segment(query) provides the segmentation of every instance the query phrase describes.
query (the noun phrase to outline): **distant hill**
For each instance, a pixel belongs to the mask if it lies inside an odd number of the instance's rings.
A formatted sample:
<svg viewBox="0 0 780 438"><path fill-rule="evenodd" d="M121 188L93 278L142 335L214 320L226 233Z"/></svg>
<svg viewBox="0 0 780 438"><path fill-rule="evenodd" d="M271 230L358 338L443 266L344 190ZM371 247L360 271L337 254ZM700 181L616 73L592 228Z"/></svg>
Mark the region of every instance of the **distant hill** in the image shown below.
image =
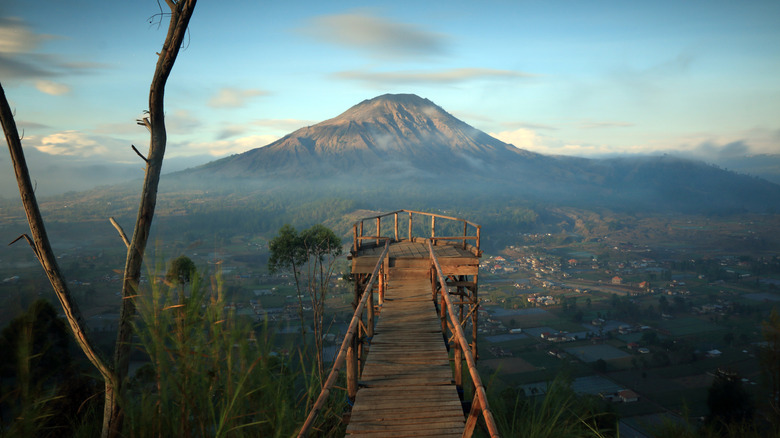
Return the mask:
<svg viewBox="0 0 780 438"><path fill-rule="evenodd" d="M411 94L386 94L357 104L337 117L295 131L271 144L174 174L171 180L189 184L224 184L256 191L298 190L350 197L372 196L405 197L420 200L430 197L476 196L501 202L519 199L556 204L646 211L725 212L753 211L762 212L780 204L780 185L759 178L742 175L700 162L670 156L600 160L538 154L505 143L461 121L430 101Z"/></svg>

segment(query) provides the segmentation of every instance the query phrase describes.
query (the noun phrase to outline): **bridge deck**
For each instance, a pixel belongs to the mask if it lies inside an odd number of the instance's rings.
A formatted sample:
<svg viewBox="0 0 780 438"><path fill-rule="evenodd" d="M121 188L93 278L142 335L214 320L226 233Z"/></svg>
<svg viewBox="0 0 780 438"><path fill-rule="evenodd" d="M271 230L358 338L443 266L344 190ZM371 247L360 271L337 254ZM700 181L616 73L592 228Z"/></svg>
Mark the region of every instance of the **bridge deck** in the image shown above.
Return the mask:
<svg viewBox="0 0 780 438"><path fill-rule="evenodd" d="M346 435L358 438L374 436L411 437L460 437L463 432L465 420L460 401L453 379L449 358L441 331L440 323L431 295L431 284L426 274L412 273L394 275L395 270L391 269L384 303L360 382Z"/></svg>
<svg viewBox="0 0 780 438"><path fill-rule="evenodd" d="M434 246L434 251L446 275L476 275L478 270L479 258L471 249L464 249L459 242L447 242L443 241ZM391 243L387 259L387 268L400 267L407 268L430 269L430 260L427 245L423 239L415 242L405 241ZM366 242L352 257L352 273L371 273L383 249L384 243L377 245L372 242Z"/></svg>

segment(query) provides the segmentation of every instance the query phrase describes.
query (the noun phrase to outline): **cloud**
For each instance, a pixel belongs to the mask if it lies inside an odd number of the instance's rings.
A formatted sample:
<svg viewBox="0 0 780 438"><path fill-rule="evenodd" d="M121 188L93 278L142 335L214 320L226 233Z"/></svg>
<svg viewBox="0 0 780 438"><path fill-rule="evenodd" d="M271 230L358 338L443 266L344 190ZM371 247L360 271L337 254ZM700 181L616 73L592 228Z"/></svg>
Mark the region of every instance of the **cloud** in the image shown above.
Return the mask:
<svg viewBox="0 0 780 438"><path fill-rule="evenodd" d="M500 125L505 127L515 129L519 128L523 128L536 131L541 130L555 131L559 129L558 127L552 125L540 124L529 123L523 122L505 122ZM485 119L488 120L493 120L491 119Z"/></svg>
<svg viewBox="0 0 780 438"><path fill-rule="evenodd" d="M536 150L540 146L542 141L540 136L534 130L523 128L510 131L504 131L496 133L491 133L490 135L506 143L511 144L521 149Z"/></svg>
<svg viewBox="0 0 780 438"><path fill-rule="evenodd" d="M17 17L0 17L0 53L23 53L33 51L44 40L51 37L44 35L40 35L33 33L23 20Z"/></svg>
<svg viewBox="0 0 780 438"><path fill-rule="evenodd" d="M107 156L110 150L110 146L119 146L123 143L120 140L103 137L89 136L81 132L69 130L45 136L40 138L31 138L27 143L32 145L36 149L41 152L52 155L87 158L94 158L100 156Z"/></svg>
<svg viewBox="0 0 780 438"><path fill-rule="evenodd" d="M51 126L35 122L21 120L17 120L16 123L18 128L24 130L51 129Z"/></svg>
<svg viewBox="0 0 780 438"><path fill-rule="evenodd" d="M53 95L61 95L70 92L70 88L66 85L46 80L38 80L35 84L36 88L40 91L46 94Z"/></svg>
<svg viewBox="0 0 780 438"><path fill-rule="evenodd" d="M0 77L13 80L37 80L74 74L83 74L105 66L98 64L64 60L55 55L42 53L35 53L44 42L58 37L51 35L34 33L28 25L22 19L14 17L0 17Z"/></svg>
<svg viewBox="0 0 780 438"><path fill-rule="evenodd" d="M354 70L335 73L333 76L338 79L359 81L372 86L384 87L389 85L410 84L450 84L476 80L499 79L518 79L535 77L535 75L519 71L479 68L461 68L437 71L411 71L377 72Z"/></svg>
<svg viewBox="0 0 780 438"><path fill-rule="evenodd" d="M385 18L363 13L351 13L321 16L312 19L307 27L300 31L319 41L324 41L344 47L360 50L373 57L380 58L417 58L443 55L447 53L448 36L428 31L415 25L391 21Z"/></svg>
<svg viewBox="0 0 780 438"><path fill-rule="evenodd" d="M505 131L495 133L490 133L490 135L500 140L513 145L518 148L549 155L561 155L578 156L583 157L604 154L611 152L609 146L598 144L585 144L578 142L567 141L540 134L534 130L525 128L521 128L513 130ZM555 128L544 127L544 129L556 131Z"/></svg>
<svg viewBox="0 0 780 438"><path fill-rule="evenodd" d="M632 127L636 125L629 122L613 121L588 121L580 124L579 129L589 129L612 128L619 128Z"/></svg>
<svg viewBox="0 0 780 438"><path fill-rule="evenodd" d="M208 102L208 106L215 108L238 108L246 106L249 99L258 96L263 96L268 94L268 92L263 90L251 89L221 88Z"/></svg>
<svg viewBox="0 0 780 438"><path fill-rule="evenodd" d="M236 125L229 125L219 131L216 137L219 140L223 140L240 135L246 132L246 128L242 126Z"/></svg>
<svg viewBox="0 0 780 438"><path fill-rule="evenodd" d="M171 151L173 156L184 156L207 155L215 157L220 157L243 152L256 148L268 145L280 137L272 135L255 135L235 139L210 142L190 143L181 143L174 146Z"/></svg>

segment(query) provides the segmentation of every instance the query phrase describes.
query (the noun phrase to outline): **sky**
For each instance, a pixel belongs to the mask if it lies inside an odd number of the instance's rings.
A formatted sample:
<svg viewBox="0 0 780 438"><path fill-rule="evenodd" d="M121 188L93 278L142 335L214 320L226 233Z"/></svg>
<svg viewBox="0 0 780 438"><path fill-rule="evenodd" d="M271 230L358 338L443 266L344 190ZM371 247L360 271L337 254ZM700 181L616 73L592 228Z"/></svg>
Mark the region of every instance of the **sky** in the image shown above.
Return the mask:
<svg viewBox="0 0 780 438"><path fill-rule="evenodd" d="M780 1L765 1L478 1L297 1L277 2L201 0L196 6L187 37L166 88L165 105L169 140L164 171L176 170L266 145L300 127L335 117L357 103L387 93L413 93L430 100L467 123L513 145L536 152L587 157L672 153L717 162L732 157L780 152ZM130 146L146 151L149 133L135 122L148 106L149 84L168 24L157 1L11 0L0 3L0 82L16 115L30 166L42 194L57 193L142 176L142 164ZM0 197L15 189L6 148L0 155Z"/></svg>

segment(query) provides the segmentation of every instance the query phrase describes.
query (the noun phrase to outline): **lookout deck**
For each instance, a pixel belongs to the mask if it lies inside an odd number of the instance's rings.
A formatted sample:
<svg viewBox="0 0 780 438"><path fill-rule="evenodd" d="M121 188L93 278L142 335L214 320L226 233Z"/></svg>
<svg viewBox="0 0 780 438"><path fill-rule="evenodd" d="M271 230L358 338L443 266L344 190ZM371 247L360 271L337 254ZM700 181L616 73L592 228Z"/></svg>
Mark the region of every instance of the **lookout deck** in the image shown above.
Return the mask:
<svg viewBox="0 0 780 438"><path fill-rule="evenodd" d="M412 241L391 242L389 252L385 261L385 269L400 268L411 271L430 271L431 262L426 240L418 238ZM463 244L452 242L438 242L434 247L434 253L438 259L445 275L478 275L479 257L469 245L465 249ZM384 246L384 241L379 245L374 243L364 244L352 255L352 274L367 274L371 273L381 254Z"/></svg>
<svg viewBox="0 0 780 438"><path fill-rule="evenodd" d="M353 409L343 417L348 422L346 435L353 438L380 436L403 437L471 437L478 420L483 419L490 436L497 438L498 432L490 410L484 386L477 370L478 282L480 226L465 220L428 213L401 210L361 219L353 225L354 242L350 254L355 289L354 314L330 373L298 436L307 437L335 384L343 365L346 370L346 395ZM465 377L470 378L473 400L463 401ZM406 238L399 235L399 220L406 222ZM392 221L392 227L382 227L382 219Z"/></svg>

